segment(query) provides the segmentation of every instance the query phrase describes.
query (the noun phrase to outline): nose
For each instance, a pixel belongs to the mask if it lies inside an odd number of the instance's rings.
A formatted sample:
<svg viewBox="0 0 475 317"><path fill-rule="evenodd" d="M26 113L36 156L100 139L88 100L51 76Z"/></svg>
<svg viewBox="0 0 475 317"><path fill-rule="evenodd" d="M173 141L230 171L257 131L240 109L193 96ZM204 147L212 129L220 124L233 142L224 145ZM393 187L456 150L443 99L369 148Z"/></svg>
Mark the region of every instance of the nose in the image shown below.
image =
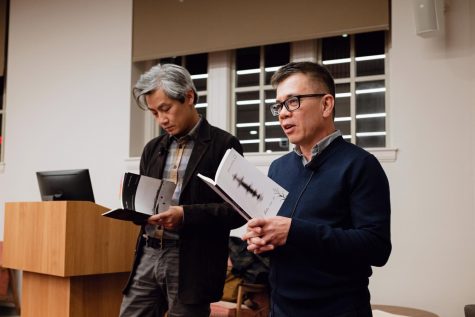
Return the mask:
<svg viewBox="0 0 475 317"><path fill-rule="evenodd" d="M161 126L166 125L168 123L168 119L166 115L161 114L161 115L156 116L156 122Z"/></svg>
<svg viewBox="0 0 475 317"><path fill-rule="evenodd" d="M279 118L279 120L281 120L290 116L291 114L291 112L287 110L287 108L286 107L282 107L281 111L280 111L278 116Z"/></svg>

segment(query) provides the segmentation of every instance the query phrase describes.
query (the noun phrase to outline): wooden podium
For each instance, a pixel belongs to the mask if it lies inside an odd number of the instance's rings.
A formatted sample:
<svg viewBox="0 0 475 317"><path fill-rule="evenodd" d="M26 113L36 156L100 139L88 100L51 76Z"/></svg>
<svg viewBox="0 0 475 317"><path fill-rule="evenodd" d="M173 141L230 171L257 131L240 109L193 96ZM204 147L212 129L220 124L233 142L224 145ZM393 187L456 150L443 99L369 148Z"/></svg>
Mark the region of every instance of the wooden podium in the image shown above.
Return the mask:
<svg viewBox="0 0 475 317"><path fill-rule="evenodd" d="M132 263L136 239L139 227L129 222L114 220L100 215L108 209L90 202L70 201L54 201L52 202L28 202L6 203L5 208L3 261L5 267L23 271L21 317L118 317L122 296L121 291L126 282Z"/></svg>

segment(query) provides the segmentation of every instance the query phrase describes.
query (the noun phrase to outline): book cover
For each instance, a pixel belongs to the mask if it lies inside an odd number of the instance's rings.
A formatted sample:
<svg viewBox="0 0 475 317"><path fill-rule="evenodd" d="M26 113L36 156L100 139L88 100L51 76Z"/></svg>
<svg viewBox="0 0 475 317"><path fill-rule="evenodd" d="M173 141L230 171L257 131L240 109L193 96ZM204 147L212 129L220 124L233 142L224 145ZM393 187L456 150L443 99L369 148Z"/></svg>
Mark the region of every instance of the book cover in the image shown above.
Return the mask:
<svg viewBox="0 0 475 317"><path fill-rule="evenodd" d="M122 208L111 210L102 214L104 216L120 220L132 221L137 223L144 222L152 215L169 209L170 204L176 186L173 182L136 174L132 173L125 173L121 186L121 198Z"/></svg>
<svg viewBox="0 0 475 317"><path fill-rule="evenodd" d="M233 206L235 210L248 220L252 218L274 216L279 210L288 193L287 191L260 171L251 163L233 149L228 149L222 159L216 173L214 180L209 177L199 174L198 175L201 179L225 200Z"/></svg>

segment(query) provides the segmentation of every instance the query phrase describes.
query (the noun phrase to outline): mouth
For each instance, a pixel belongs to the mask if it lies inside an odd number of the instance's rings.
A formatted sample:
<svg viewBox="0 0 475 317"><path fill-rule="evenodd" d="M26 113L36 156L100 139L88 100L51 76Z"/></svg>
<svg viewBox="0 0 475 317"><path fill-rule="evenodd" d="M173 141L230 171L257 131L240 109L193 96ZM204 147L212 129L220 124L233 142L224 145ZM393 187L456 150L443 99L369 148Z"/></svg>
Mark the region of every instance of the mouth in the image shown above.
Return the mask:
<svg viewBox="0 0 475 317"><path fill-rule="evenodd" d="M162 129L169 133L172 131L173 131L173 126L168 126L166 127L162 126Z"/></svg>
<svg viewBox="0 0 475 317"><path fill-rule="evenodd" d="M295 128L295 124L287 123L288 124L283 124L282 127L284 131L285 134L288 134L293 132Z"/></svg>

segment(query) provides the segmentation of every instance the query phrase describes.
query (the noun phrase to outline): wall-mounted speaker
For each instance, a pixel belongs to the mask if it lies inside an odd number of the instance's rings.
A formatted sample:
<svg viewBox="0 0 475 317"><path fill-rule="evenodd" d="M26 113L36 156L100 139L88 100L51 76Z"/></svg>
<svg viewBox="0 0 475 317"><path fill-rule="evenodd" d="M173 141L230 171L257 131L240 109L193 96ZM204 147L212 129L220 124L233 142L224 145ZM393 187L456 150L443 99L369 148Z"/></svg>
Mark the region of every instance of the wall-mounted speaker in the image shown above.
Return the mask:
<svg viewBox="0 0 475 317"><path fill-rule="evenodd" d="M416 28L416 34L422 37L428 37L436 35L443 33L444 23L444 4L443 0L413 0L413 5Z"/></svg>

